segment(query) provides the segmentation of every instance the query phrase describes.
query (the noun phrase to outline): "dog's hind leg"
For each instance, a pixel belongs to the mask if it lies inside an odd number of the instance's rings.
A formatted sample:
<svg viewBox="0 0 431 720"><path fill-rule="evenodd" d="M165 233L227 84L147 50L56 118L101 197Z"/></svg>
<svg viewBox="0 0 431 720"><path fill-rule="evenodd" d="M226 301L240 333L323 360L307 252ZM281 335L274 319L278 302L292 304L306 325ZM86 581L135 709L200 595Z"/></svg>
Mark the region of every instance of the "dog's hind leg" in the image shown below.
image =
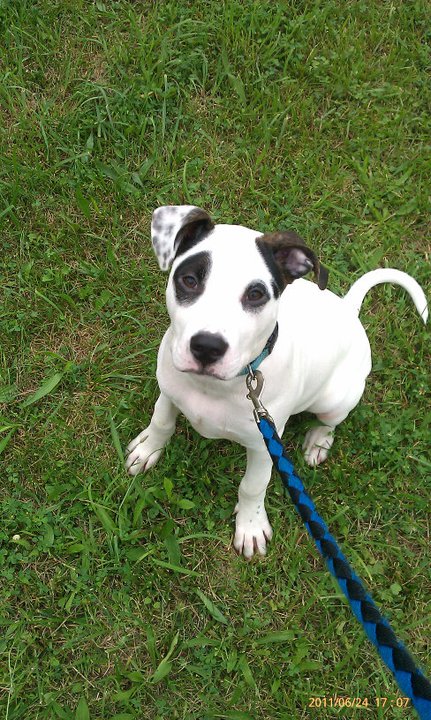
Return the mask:
<svg viewBox="0 0 431 720"><path fill-rule="evenodd" d="M246 472L240 484L238 494L238 502L235 509L236 515L236 527L234 539L234 547L237 552L249 559L256 551L263 556L266 552L266 545L272 536L272 530L267 515L264 504L266 489L271 477L272 461L264 446L261 451L247 448L247 465Z"/></svg>
<svg viewBox="0 0 431 720"><path fill-rule="evenodd" d="M308 408L310 412L314 413L321 424L310 429L306 434L303 445L305 460L310 466L315 466L325 461L334 441L334 430L349 414L356 406L362 397L365 387L366 378L371 368L371 361L368 340L360 354L354 358L354 363L350 360L338 368L331 381L322 391L319 400L313 405Z"/></svg>
<svg viewBox="0 0 431 720"><path fill-rule="evenodd" d="M142 471L146 471L152 467L158 460L164 447L167 443L174 432L176 419L179 411L167 396L161 393L156 403L151 421L148 427L144 430L128 445L127 449L126 470L131 475L135 475Z"/></svg>
<svg viewBox="0 0 431 720"><path fill-rule="evenodd" d="M335 429L348 415L356 406L362 396L365 385L365 380L361 383L357 383L355 388L351 388L350 392L329 411L324 410L320 408L315 410L309 409L315 412L317 418L322 424L312 428L307 432L303 444L304 456L307 463L312 466L316 466L326 460L330 449L334 441L334 433Z"/></svg>

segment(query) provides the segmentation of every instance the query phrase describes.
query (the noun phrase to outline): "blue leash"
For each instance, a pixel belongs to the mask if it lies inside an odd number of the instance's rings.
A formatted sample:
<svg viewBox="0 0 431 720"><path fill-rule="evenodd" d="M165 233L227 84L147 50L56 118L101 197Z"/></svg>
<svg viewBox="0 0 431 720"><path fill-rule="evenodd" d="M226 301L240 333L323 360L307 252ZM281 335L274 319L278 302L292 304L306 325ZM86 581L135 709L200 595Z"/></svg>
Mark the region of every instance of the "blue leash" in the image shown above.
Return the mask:
<svg viewBox="0 0 431 720"><path fill-rule="evenodd" d="M260 401L264 383L261 371L251 369L247 377L248 397L254 404L254 417L275 466L297 510L333 576L347 599L356 618L362 625L368 637L377 649L382 659L393 674L401 690L411 701L421 720L431 720L431 684L416 664L404 646L397 638L387 620L383 617L360 579L353 570L317 510L286 454L271 417Z"/></svg>

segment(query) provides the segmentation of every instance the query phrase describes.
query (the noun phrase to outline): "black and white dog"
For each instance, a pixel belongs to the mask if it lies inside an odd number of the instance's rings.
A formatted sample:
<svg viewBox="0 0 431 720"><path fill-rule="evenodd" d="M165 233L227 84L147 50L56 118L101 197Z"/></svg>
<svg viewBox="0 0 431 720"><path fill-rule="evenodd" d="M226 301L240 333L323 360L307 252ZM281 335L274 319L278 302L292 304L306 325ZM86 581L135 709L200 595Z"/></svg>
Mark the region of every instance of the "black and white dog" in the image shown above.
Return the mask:
<svg viewBox="0 0 431 720"><path fill-rule="evenodd" d="M326 289L327 272L301 238L293 232L261 233L239 225L215 224L204 210L191 206L165 206L154 211L151 228L153 246L162 271L172 266L166 296L171 323L159 348L157 374L160 393L150 424L128 446L127 471L133 475L154 465L175 429L176 416L180 410L200 434L209 438L222 438L238 442L247 448L247 469L239 487L234 548L248 558L255 552L264 554L272 533L264 505L265 492L271 476L271 461L252 415L250 402L246 397L245 370L249 363L259 364L266 380L264 401L281 435L289 416L306 410L316 414L321 425L307 432L303 446L307 462L313 466L324 461L333 442L334 429L356 405L363 394L365 381L371 369L370 343L357 316L364 296L371 287L382 282L394 282L407 290L425 323L428 315L425 296L417 282L405 273L390 269L379 269L362 276L342 299ZM317 285L301 278L313 270Z"/></svg>

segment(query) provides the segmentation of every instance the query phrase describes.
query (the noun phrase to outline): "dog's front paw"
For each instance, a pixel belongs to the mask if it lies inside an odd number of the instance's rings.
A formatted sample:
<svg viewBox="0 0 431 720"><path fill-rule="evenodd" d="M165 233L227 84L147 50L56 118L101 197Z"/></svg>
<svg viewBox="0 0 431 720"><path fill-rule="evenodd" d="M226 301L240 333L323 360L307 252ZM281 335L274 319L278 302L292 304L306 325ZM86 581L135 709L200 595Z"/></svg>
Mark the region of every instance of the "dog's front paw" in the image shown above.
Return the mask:
<svg viewBox="0 0 431 720"><path fill-rule="evenodd" d="M272 529L264 508L259 508L256 512L243 511L239 505L234 509L237 513L236 520L236 527L233 544L235 549L238 554L243 554L246 559L250 559L256 552L265 556L267 544L272 539Z"/></svg>
<svg viewBox="0 0 431 720"><path fill-rule="evenodd" d="M304 456L307 463L311 466L315 466L323 462L327 457L330 449L334 441L333 433L335 429L328 426L322 425L313 428L307 432L303 444Z"/></svg>
<svg viewBox="0 0 431 720"><path fill-rule="evenodd" d="M135 476L140 472L149 470L158 460L162 452L163 447L160 447L160 443L155 442L148 428L138 435L128 446L126 450L127 457L126 460L126 470L130 475Z"/></svg>

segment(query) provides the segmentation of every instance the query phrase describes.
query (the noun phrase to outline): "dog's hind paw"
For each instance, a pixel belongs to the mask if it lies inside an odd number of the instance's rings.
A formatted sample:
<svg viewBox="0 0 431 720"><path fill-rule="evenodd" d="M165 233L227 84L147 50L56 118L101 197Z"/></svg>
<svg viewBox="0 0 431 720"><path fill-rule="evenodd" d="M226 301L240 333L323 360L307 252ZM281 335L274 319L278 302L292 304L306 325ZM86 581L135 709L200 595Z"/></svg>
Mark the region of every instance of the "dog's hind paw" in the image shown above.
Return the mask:
<svg viewBox="0 0 431 720"><path fill-rule="evenodd" d="M315 466L323 462L327 457L334 440L333 434L334 428L322 425L313 428L307 432L303 444L304 456L307 463L311 466Z"/></svg>
<svg viewBox="0 0 431 720"><path fill-rule="evenodd" d="M126 450L127 457L125 466L128 473L133 476L137 475L141 471L145 472L155 465L161 454L163 448L154 443L148 430L144 430L129 444Z"/></svg>

